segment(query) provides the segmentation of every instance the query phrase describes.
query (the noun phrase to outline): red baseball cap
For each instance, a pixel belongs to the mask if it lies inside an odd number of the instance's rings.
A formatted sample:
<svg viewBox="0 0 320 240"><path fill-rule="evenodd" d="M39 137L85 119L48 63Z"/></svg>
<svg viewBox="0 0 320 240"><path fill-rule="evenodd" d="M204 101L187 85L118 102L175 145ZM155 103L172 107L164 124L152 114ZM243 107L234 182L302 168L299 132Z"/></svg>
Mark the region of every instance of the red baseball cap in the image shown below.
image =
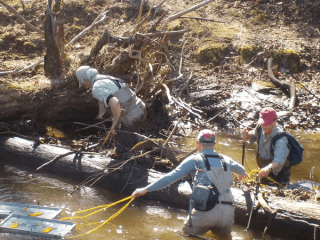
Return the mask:
<svg viewBox="0 0 320 240"><path fill-rule="evenodd" d="M201 143L215 143L215 136L214 132L208 129L204 129L200 131L197 137L197 140Z"/></svg>
<svg viewBox="0 0 320 240"><path fill-rule="evenodd" d="M268 108L263 108L260 112L260 117L258 121L258 124L264 125L268 125L272 124L277 117L276 111L272 108L270 107L266 107Z"/></svg>

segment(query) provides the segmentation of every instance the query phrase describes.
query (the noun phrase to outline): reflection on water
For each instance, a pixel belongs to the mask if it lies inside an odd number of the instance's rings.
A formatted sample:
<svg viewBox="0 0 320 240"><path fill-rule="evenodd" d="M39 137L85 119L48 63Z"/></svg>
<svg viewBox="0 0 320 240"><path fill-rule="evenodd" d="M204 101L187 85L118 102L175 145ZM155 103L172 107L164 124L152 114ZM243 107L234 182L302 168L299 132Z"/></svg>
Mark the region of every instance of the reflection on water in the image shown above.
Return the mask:
<svg viewBox="0 0 320 240"><path fill-rule="evenodd" d="M21 168L0 163L0 201L33 204L37 204L44 206L56 207L63 209L60 218L71 216L73 212L111 203L118 201L126 196L109 192L104 189L96 187L92 188L87 187L70 195L68 194L78 182L74 182L70 179L65 178L47 173L37 173L32 169ZM98 230L88 235L76 239L96 240L115 239L196 239L183 236L180 231L184 221L188 214L186 210L171 208L166 205L140 197L133 202L124 212ZM320 163L316 162L320 154L320 143L319 136L305 134L301 134L297 137L305 148L304 162L297 168L293 168L292 175L292 181L304 179L309 179L309 171L315 165L315 175L316 181L320 182ZM240 162L242 157L242 141L237 137L217 134L217 141L216 150L227 155ZM120 204L101 212L87 218L73 221L78 224L100 223L108 218L122 207L125 203ZM232 239L244 239L248 240L257 239L262 239L262 233L254 230L244 231L247 222L242 225L234 225L232 235ZM247 171L256 168L255 161L255 146L247 146L245 157ZM15 239L19 240L26 239L38 239L34 237L8 234L0 234L0 239L10 240ZM76 227L72 234L77 235L89 231L98 226L97 224ZM195 146L195 139L189 139L181 149L193 149ZM268 235L263 239L280 239ZM209 233L205 236L217 239L218 238Z"/></svg>

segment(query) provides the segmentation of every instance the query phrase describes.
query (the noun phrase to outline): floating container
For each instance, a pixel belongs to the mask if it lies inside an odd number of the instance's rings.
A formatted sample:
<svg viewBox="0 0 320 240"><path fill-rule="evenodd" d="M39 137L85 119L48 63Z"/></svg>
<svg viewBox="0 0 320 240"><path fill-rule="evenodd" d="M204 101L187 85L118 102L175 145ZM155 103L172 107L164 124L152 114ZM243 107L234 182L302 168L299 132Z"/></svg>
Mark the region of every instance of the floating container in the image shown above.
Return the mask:
<svg viewBox="0 0 320 240"><path fill-rule="evenodd" d="M19 215L11 214L2 221L0 225L0 232L7 233L27 234L34 236L41 236L47 238L56 238L60 239L64 237L74 228L76 224L74 223L62 221L51 219L46 219L28 216L23 216Z"/></svg>
<svg viewBox="0 0 320 240"><path fill-rule="evenodd" d="M0 218L4 218L11 214L25 216L35 217L49 219L53 219L60 214L62 210L57 208L48 207L44 207L37 205L21 204L17 203L5 202L0 202Z"/></svg>

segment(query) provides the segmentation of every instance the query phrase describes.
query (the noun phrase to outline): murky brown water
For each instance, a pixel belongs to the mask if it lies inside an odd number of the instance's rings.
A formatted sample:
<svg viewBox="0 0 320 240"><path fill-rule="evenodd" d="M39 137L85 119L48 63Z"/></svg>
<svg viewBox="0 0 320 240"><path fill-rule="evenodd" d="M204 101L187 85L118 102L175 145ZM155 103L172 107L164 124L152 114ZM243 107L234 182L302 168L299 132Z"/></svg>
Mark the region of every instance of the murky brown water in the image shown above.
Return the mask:
<svg viewBox="0 0 320 240"><path fill-rule="evenodd" d="M0 201L33 204L39 204L43 206L57 207L63 209L61 217L71 216L71 213L77 211L111 203L119 200L127 196L112 193L97 187L84 189L69 196L67 192L72 190L72 186L79 183L66 178L59 176L46 173L37 173L32 169L21 168L17 166L11 166L0 163ZM121 214L98 230L88 235L76 239L100 240L105 239L117 240L122 239L194 239L192 238L184 237L179 231L188 213L184 210L171 208L158 202L146 200L142 197L137 199ZM305 148L304 162L292 170L292 182L304 179L309 181L309 173L311 168L315 166L315 181L320 182L320 163L318 160L320 156L320 135L303 133L305 134L296 135ZM240 162L242 157L242 141L237 137L232 137L220 134L217 137L216 150L227 155ZM262 239L262 233L254 230L244 231L247 222L243 225L234 225L232 235L232 239L244 239L249 240L258 239ZM107 219L125 204L121 203L86 219L72 221L79 223L84 223L99 222ZM247 149L245 157L247 171L256 168L254 157L255 157L255 147L247 145ZM0 239L14 239L18 240L27 239L36 239L35 237L16 235L0 234ZM76 228L73 232L74 236L88 231L98 226L97 224ZM183 148L194 147L194 139L186 141ZM269 234L264 239L276 240L286 238L276 238ZM213 234L209 233L206 236L217 239Z"/></svg>

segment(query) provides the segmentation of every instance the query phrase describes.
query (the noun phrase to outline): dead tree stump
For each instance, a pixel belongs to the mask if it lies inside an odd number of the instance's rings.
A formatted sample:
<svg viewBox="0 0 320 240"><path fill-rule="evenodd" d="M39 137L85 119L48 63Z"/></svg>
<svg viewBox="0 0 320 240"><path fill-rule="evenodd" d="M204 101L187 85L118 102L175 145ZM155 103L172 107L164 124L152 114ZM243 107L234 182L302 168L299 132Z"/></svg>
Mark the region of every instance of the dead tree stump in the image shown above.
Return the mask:
<svg viewBox="0 0 320 240"><path fill-rule="evenodd" d="M59 81L63 71L64 49L64 44L63 46L64 38L64 29L63 25L59 19L60 17L58 13L54 13L51 9L51 1L49 1L45 15L45 29L44 34L45 36L46 54L44 58L44 65L45 75L52 80L52 85L59 85L60 81ZM61 6L55 6L54 9L59 10Z"/></svg>

